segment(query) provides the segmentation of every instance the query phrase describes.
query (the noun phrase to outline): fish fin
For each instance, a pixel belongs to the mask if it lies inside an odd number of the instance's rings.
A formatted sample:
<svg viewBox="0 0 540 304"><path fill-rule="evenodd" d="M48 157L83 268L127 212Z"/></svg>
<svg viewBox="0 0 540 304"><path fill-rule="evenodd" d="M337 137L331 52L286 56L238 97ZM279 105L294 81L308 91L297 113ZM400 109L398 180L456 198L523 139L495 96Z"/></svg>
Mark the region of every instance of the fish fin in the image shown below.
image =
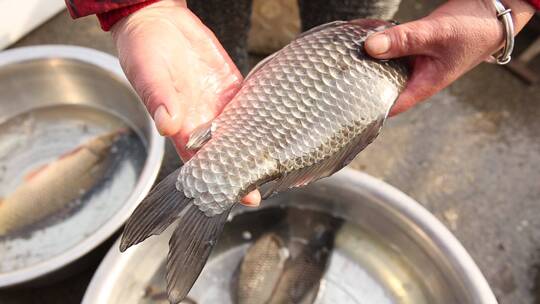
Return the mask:
<svg viewBox="0 0 540 304"><path fill-rule="evenodd" d="M212 138L212 134L217 128L216 124L211 121L205 123L194 129L194 130L190 135L188 142L185 149L192 150L198 150L207 142Z"/></svg>
<svg viewBox="0 0 540 304"><path fill-rule="evenodd" d="M261 60L253 67L245 78L244 81L248 80L251 76L259 70L277 55L280 51L280 49L272 54L269 55Z"/></svg>
<svg viewBox="0 0 540 304"><path fill-rule="evenodd" d="M75 154L80 151L84 147L80 146L75 148L60 155L57 159L52 161L52 162L42 165L36 168L31 170L28 174L25 175L24 180L28 182L37 176L42 172L52 163L66 158Z"/></svg>
<svg viewBox="0 0 540 304"><path fill-rule="evenodd" d="M28 182L34 178L46 169L49 165L50 164L44 164L32 170L24 176L24 181Z"/></svg>
<svg viewBox="0 0 540 304"><path fill-rule="evenodd" d="M174 232L169 242L169 252L167 260L167 289L170 303L176 304L180 302L185 298L201 272L208 258L222 231L228 216L230 210L211 217L207 216L194 205L190 205L186 211L181 215L178 226Z"/></svg>
<svg viewBox="0 0 540 304"><path fill-rule="evenodd" d="M59 156L57 160L61 160L66 158L70 156L75 154L83 149L83 146L78 146L71 150L66 152Z"/></svg>
<svg viewBox="0 0 540 304"><path fill-rule="evenodd" d="M318 32L327 28L329 28L341 25L347 23L346 21L342 21L338 20L339 21L335 21L331 22L316 26L308 30L301 33L296 37L299 38L300 38L316 32Z"/></svg>
<svg viewBox="0 0 540 304"><path fill-rule="evenodd" d="M379 119L371 124L359 135L351 141L339 151L326 159L310 166L286 173L278 179L261 186L260 190L262 198L266 199L275 193L283 191L291 188L304 186L319 179L329 176L347 166L354 158L360 152L376 138L379 133L385 119Z"/></svg>
<svg viewBox="0 0 540 304"><path fill-rule="evenodd" d="M175 184L180 171L179 168L169 175L153 188L149 194L137 207L126 223L121 240L120 251L123 252L130 247L143 241L150 236L159 234L163 231L179 217L181 212L187 206L191 199L185 197L183 191L178 191Z"/></svg>

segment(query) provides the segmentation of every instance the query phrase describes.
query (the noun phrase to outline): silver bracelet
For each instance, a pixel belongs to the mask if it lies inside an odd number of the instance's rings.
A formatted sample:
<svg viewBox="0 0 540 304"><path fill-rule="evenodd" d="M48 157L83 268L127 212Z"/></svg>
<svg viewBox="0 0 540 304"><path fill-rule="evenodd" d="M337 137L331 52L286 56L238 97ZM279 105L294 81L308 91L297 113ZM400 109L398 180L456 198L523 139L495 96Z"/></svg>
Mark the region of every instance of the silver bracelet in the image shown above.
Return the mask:
<svg viewBox="0 0 540 304"><path fill-rule="evenodd" d="M497 18L502 22L504 30L505 39L505 43L502 49L495 54L490 57L488 61L494 63L496 63L500 65L504 65L510 62L512 53L514 46L514 27L511 13L511 9L507 9L500 0L494 0L494 4L497 14Z"/></svg>

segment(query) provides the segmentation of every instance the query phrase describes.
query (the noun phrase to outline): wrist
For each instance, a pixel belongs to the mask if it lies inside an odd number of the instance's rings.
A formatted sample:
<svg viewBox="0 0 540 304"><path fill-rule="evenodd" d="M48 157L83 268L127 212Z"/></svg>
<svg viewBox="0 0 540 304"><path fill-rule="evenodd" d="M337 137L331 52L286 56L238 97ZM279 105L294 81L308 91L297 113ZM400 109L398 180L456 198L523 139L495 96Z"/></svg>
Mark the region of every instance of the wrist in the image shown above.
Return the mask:
<svg viewBox="0 0 540 304"><path fill-rule="evenodd" d="M528 1L524 0L501 0L504 6L512 10L512 16L516 35L523 28L534 15L536 10Z"/></svg>
<svg viewBox="0 0 540 304"><path fill-rule="evenodd" d="M148 0L129 6L125 7L105 13L97 15L100 22L103 30L113 32L113 37L116 28L121 28L120 24L125 23L125 20L141 14L161 8L167 8L174 7L185 8L187 7L186 0Z"/></svg>
<svg viewBox="0 0 540 304"><path fill-rule="evenodd" d="M521 2L521 5L527 5L533 8L533 10L540 10L540 0L513 0L507 2Z"/></svg>
<svg viewBox="0 0 540 304"><path fill-rule="evenodd" d="M133 12L117 21L114 25L111 26L110 30L114 40L116 41L120 35L129 31L134 26L143 26L148 23L157 21L171 9L187 9L187 5L185 0L162 0L151 4L139 10Z"/></svg>
<svg viewBox="0 0 540 304"><path fill-rule="evenodd" d="M514 47L514 38L532 17L535 12L533 7L524 1L520 0L506 0L502 1L498 0L493 0L493 5L496 9L497 17L500 22L504 32L502 47L495 53L490 56L486 61L491 63L495 63L503 65L507 64L511 59L512 52Z"/></svg>

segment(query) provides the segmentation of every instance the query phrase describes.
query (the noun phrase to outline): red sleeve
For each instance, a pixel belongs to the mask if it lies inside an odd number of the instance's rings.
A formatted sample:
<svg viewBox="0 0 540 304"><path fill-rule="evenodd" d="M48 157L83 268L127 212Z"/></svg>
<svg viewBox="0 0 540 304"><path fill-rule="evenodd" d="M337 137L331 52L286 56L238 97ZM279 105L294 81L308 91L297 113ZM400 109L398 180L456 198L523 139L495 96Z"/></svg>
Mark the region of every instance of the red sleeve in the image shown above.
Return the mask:
<svg viewBox="0 0 540 304"><path fill-rule="evenodd" d="M69 12L73 19L94 14L96 14L103 30L108 31L116 22L125 17L142 8L160 0L65 0Z"/></svg>
<svg viewBox="0 0 540 304"><path fill-rule="evenodd" d="M528 0L528 2L538 10L540 10L540 0Z"/></svg>
<svg viewBox="0 0 540 304"><path fill-rule="evenodd" d="M66 5L70 13L73 18L77 18L86 16L94 14L105 13L117 9L140 3L145 2L145 0L65 0Z"/></svg>
<svg viewBox="0 0 540 304"><path fill-rule="evenodd" d="M77 18L93 14L97 15L103 30L107 31L119 20L146 6L147 6L160 0L65 0L68 10L73 18ZM540 9L540 0L526 0L539 11Z"/></svg>

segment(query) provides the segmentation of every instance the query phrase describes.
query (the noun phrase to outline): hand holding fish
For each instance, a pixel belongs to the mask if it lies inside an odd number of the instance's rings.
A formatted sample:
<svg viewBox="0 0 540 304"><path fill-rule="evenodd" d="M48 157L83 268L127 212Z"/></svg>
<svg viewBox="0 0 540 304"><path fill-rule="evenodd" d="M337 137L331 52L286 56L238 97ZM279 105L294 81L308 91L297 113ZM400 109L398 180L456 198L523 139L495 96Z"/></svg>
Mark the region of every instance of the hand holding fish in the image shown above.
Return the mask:
<svg viewBox="0 0 540 304"><path fill-rule="evenodd" d="M215 118L236 93L242 82L242 76L215 36L187 7L185 1L173 0L167 0L158 2L123 19L111 29L117 48L122 67L125 73L152 116L159 131L162 135L170 137L183 161L187 160L195 153L185 148L189 137L195 128ZM261 200L259 192L255 190L247 195L242 201L245 205L257 206Z"/></svg>
<svg viewBox="0 0 540 304"><path fill-rule="evenodd" d="M242 81L242 76L215 36L187 7L185 1L173 0L166 0L157 2L123 19L111 29L117 48L122 67L128 78L154 119L159 132L163 135L171 138L184 162L194 154L185 148L190 134L196 127L211 120L217 116L238 90Z"/></svg>
<svg viewBox="0 0 540 304"><path fill-rule="evenodd" d="M215 36L187 7L184 0L165 0L153 4L122 19L112 29L122 66L128 78L142 99L153 118L160 133L171 138L183 160L189 159L194 153L186 149L189 136L195 128L211 120L218 115L239 89L242 81L242 76ZM414 72L406 90L402 93L392 110L391 115L402 112L444 88L492 54L501 46L502 28L493 11L493 3L489 0L477 1L456 0L445 3L425 18L386 30L383 34L374 35L366 42L366 50L374 57L384 59L414 55ZM509 0L504 3L513 10L516 29L518 32L532 16L534 9L523 0ZM259 205L260 195L256 189L247 195L242 202L247 205Z"/></svg>
<svg viewBox="0 0 540 304"><path fill-rule="evenodd" d="M447 1L425 18L397 26L371 36L366 40L366 48L369 54L376 58L385 59L415 55L412 75L405 90L400 96L390 115L395 115L407 110L417 103L426 99L449 85L465 73L485 60L502 46L503 38L503 28L494 11L493 1L489 0L476 1L464 0ZM516 33L520 31L533 16L535 9L524 1L520 0L505 0L505 5L512 10Z"/></svg>
<svg viewBox="0 0 540 304"><path fill-rule="evenodd" d="M212 251L234 206L250 191L259 188L265 198L291 188L301 187L333 174L349 164L355 156L376 138L393 104L405 86L409 75L409 66L406 60L375 61L364 52L363 45L366 38L375 31L383 30L393 24L378 20L359 19L350 21L336 21L319 26L304 33L282 49L255 67L233 99L210 124L203 124L194 131L188 143L194 148L201 147L196 154L181 167L162 180L139 205L126 223L119 248L122 252L152 236L160 233L177 222L169 242L170 251L167 259L167 291L171 302L176 304L183 300L197 279Z"/></svg>

